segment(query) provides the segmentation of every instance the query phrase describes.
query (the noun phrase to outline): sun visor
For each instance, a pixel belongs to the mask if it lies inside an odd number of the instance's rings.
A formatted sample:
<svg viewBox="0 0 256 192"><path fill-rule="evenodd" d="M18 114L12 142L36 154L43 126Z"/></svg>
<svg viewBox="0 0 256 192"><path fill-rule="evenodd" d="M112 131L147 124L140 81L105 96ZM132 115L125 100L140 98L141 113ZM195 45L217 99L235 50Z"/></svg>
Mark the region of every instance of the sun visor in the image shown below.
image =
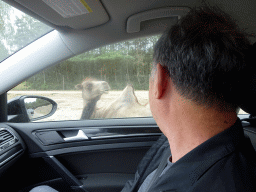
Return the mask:
<svg viewBox="0 0 256 192"><path fill-rule="evenodd" d="M161 8L143 12L130 16L127 21L127 29L126 29L128 33L133 33L142 31L146 28L148 31L148 28L165 28L171 24L175 24L181 17L187 14L190 10L188 7L170 7L166 8Z"/></svg>
<svg viewBox="0 0 256 192"><path fill-rule="evenodd" d="M18 3L24 7L35 13L44 19L53 24L59 26L64 26L75 29L84 29L91 28L96 26L101 25L109 21L109 17L107 13L99 0L71 0L73 1L67 0L14 0Z"/></svg>

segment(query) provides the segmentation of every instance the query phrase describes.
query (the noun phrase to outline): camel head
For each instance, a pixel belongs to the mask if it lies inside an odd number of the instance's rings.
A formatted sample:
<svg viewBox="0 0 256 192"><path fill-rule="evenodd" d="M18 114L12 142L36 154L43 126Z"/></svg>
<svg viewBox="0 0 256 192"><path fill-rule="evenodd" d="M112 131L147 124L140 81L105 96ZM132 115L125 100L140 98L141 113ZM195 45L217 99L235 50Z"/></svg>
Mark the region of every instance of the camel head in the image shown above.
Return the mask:
<svg viewBox="0 0 256 192"><path fill-rule="evenodd" d="M82 82L82 83L75 86L77 89L82 90L82 97L85 103L86 102L94 100L99 100L102 94L107 93L110 89L110 88L109 84L105 81L99 81L92 79L86 79L86 80Z"/></svg>

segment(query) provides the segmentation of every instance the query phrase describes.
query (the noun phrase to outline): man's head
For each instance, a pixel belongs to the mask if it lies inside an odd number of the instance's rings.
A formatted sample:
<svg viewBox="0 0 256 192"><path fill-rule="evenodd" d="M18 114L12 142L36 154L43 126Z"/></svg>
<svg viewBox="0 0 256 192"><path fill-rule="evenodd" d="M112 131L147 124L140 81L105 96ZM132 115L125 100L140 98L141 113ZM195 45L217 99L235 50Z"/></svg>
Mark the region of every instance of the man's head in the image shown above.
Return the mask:
<svg viewBox="0 0 256 192"><path fill-rule="evenodd" d="M193 9L175 25L169 30L164 33L155 46L154 51L154 66L152 72L152 79L154 82L154 74L159 63L168 74L177 92L183 97L201 106L216 108L218 111L233 110L237 110L236 90L239 80L241 71L245 66L245 50L250 47L250 42L246 37L244 32L239 31L234 21L226 14L216 8L211 8L203 7L199 9Z"/></svg>

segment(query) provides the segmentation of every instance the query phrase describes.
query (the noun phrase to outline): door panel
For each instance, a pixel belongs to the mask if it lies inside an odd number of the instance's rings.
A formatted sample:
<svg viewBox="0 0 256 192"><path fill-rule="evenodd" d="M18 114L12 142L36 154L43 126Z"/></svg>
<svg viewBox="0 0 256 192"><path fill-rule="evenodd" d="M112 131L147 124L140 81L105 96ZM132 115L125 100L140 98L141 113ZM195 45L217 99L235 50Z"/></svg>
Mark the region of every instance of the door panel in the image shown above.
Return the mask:
<svg viewBox="0 0 256 192"><path fill-rule="evenodd" d="M132 118L130 119L118 119L98 120L76 121L37 123L22 123L24 124L11 123L7 124L16 130L24 140L27 146L27 154L32 161L38 159L44 159L50 165L51 169L56 171L59 178L52 179L49 181L44 181L44 184L48 184L59 190L63 185L63 181L71 187L73 191L81 191L81 188L91 191L120 191L128 179L133 179L138 164L152 144L162 135L153 118ZM82 135L85 134L87 138ZM38 184L39 182L33 184Z"/></svg>
<svg viewBox="0 0 256 192"><path fill-rule="evenodd" d="M123 150L119 149L104 150L93 152L89 152L70 154L60 155L55 157L61 164L74 175L75 175L82 184L86 190L91 191L121 191L124 185L128 180L132 180L136 171L137 166L140 161L149 148L147 146L142 148L132 148Z"/></svg>
<svg viewBox="0 0 256 192"><path fill-rule="evenodd" d="M57 159L75 175L80 175L98 173L120 173L135 174L137 166L140 161L149 148L150 147L144 147L142 148L137 148L123 149L125 150L119 149L105 150L101 151L84 153L69 154L56 156Z"/></svg>
<svg viewBox="0 0 256 192"><path fill-rule="evenodd" d="M47 122L43 123L8 123L8 125L14 128L20 135L24 140L27 145L29 155L33 157L40 157L47 156L47 152L49 153L55 150L60 150L56 153L60 154L63 149L63 153L76 152L76 150L81 151L75 147L90 146L87 150L95 150L92 146L96 145L100 150L100 145L105 145L103 148L107 149L109 144L140 142L151 142L147 138L154 137L158 137L161 133L153 118L127 118L125 119L119 119L97 120L73 121ZM67 135L63 137L65 131L67 132L73 130L81 130L88 135L89 139L87 140L71 141L64 141L64 139ZM53 140L52 143L43 143L41 139L38 136L39 133L46 132L52 132L56 130L60 140L55 142L51 137L50 140ZM73 148L71 152L68 148ZM153 142L154 140L157 138L153 138ZM85 148L82 150L86 150ZM151 145L152 143L148 144Z"/></svg>

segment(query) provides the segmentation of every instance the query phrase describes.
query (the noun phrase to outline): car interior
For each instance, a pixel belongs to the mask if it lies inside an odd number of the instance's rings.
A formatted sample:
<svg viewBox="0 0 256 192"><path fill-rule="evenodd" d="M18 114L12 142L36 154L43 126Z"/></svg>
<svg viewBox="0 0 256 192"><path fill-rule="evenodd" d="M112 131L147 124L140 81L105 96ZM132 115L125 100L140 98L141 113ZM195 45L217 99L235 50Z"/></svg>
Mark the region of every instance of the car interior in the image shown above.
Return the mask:
<svg viewBox="0 0 256 192"><path fill-rule="evenodd" d="M34 75L72 57L93 49L119 42L136 38L158 35L173 25L193 7L199 7L205 4L213 6L217 6L235 19L239 27L251 35L248 38L253 45L256 41L255 37L256 27L256 0L211 0L207 1L195 0L88 0L74 1L72 12L69 4L71 0L3 0L4 2L52 28L52 30L17 51L1 61L0 78L0 163L0 181L1 191L13 191L26 192L37 186L47 185L59 191L116 192L121 191L127 181L133 179L138 164L150 147L162 134L153 117L74 120L32 122L25 109L26 99L36 99L28 94L7 101L8 91ZM250 138L256 151L256 104L255 100L256 94L256 76L252 75L241 91L243 100L239 107L247 113L238 115L243 125L245 134ZM52 105L52 109L44 117L51 116L54 112L59 110L55 101L37 95L37 98Z"/></svg>

